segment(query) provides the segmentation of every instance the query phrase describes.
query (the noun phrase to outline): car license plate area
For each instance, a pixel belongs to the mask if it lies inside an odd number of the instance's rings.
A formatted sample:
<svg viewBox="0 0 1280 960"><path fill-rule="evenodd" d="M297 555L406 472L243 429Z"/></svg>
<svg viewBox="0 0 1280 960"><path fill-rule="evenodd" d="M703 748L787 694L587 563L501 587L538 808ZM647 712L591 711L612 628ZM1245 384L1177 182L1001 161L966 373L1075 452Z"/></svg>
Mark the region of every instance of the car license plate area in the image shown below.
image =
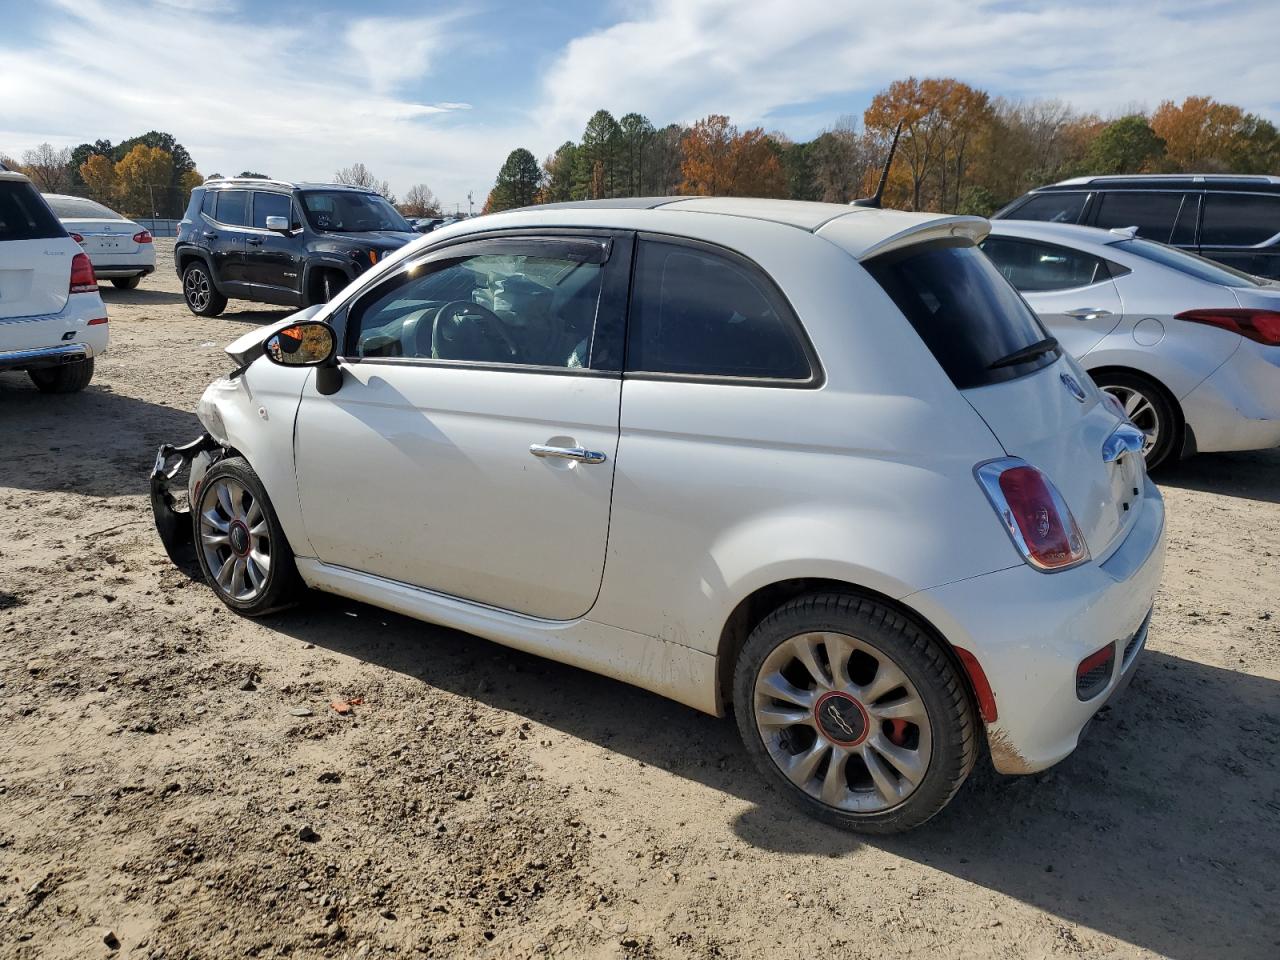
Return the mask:
<svg viewBox="0 0 1280 960"><path fill-rule="evenodd" d="M1143 491L1142 467L1139 454L1125 454L1112 464L1110 477L1112 497L1121 527L1127 526L1135 514Z"/></svg>

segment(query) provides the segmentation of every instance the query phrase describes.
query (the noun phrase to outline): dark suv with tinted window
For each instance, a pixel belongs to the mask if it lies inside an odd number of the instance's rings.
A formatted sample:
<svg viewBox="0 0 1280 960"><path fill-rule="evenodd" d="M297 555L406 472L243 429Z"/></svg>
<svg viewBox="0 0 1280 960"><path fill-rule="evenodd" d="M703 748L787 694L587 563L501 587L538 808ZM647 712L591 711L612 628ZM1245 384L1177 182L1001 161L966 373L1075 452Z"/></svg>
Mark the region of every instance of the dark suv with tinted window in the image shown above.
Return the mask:
<svg viewBox="0 0 1280 960"><path fill-rule="evenodd" d="M178 232L175 248L175 267L182 280L184 296L190 309L198 315L215 316L223 311L229 298L298 307L325 302L356 276L393 251L419 236L387 200L369 189L332 184L291 183L253 178L211 180L194 190Z"/></svg>
<svg viewBox="0 0 1280 960"><path fill-rule="evenodd" d="M992 218L1074 223L1106 229L1136 227L1140 237L1176 246L1259 276L1280 280L1280 177L1256 175L1182 175L1085 176L1033 190L994 214Z"/></svg>

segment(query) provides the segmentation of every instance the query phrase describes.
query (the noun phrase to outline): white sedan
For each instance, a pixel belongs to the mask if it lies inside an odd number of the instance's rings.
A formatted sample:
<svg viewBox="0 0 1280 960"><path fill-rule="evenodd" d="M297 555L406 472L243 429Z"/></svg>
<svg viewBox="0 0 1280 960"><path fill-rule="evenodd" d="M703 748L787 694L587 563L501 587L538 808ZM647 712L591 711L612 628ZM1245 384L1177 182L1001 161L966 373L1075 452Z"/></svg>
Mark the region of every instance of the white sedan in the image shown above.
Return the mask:
<svg viewBox="0 0 1280 960"><path fill-rule="evenodd" d="M45 199L70 235L79 243L92 262L96 277L109 280L119 289L135 289L143 277L155 270L155 248L150 231L101 204L85 198L55 194L44 194Z"/></svg>
<svg viewBox="0 0 1280 960"><path fill-rule="evenodd" d="M1195 453L1263 449L1280 446L1280 285L1172 247L1135 237L1132 232L1032 221L996 220L982 248L1021 293L1058 340L1088 370L1098 385L1121 402L1131 420L1146 433L1144 451L1149 467Z"/></svg>
<svg viewBox="0 0 1280 960"><path fill-rule="evenodd" d="M733 711L748 756L800 809L841 826L882 834L911 828L937 813L960 787L987 742L998 771L1037 772L1071 754L1090 718L1125 685L1139 664L1164 559L1164 505L1140 458L1142 435L1049 337L1034 314L976 247L989 228L983 219L773 200L694 198L610 201L498 214L443 228L397 251L325 303L229 345L236 372L211 384L196 409L207 434L182 448L161 447L151 481L157 527L171 552L184 532L216 596L241 615L260 616L298 599L301 585L371 603L631 682L715 715Z"/></svg>

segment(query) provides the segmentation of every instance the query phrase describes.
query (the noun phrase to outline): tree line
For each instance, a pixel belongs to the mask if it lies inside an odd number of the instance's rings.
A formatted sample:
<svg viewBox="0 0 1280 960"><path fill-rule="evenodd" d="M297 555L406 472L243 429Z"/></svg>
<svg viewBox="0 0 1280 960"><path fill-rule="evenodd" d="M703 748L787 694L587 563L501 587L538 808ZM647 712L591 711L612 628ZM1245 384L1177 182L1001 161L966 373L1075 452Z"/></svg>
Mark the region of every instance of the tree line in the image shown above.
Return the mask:
<svg viewBox="0 0 1280 960"><path fill-rule="evenodd" d="M845 115L810 141L798 142L760 127L741 130L726 116L713 114L687 126L673 123L659 128L637 112L616 119L604 109L591 116L579 141L566 141L540 163L526 147L513 150L501 167L483 208L488 212L541 203L636 196L695 195L774 197L845 203L872 191L896 124L903 123L898 152L885 191L884 205L902 209L987 215L1031 188L1077 175L1131 173L1264 173L1280 171L1280 134L1274 124L1239 107L1199 96L1161 103L1153 112L1133 112L1112 118L1077 110L1061 100L999 98L953 78L909 78L894 82L875 95L860 119Z"/></svg>
<svg viewBox="0 0 1280 960"><path fill-rule="evenodd" d="M86 196L131 216L181 217L191 190L204 181L188 151L169 133L150 131L115 144L103 139L69 148L56 149L47 142L23 153L20 161L0 157L7 167L25 173L41 192Z"/></svg>

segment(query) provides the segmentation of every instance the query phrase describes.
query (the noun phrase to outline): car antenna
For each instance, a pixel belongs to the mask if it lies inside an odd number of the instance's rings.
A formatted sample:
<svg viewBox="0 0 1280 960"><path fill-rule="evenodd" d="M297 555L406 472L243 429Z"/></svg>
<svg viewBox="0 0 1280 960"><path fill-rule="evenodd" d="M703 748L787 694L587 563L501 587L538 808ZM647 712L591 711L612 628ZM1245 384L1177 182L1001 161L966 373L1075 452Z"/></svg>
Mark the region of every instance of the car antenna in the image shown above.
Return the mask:
<svg viewBox="0 0 1280 960"><path fill-rule="evenodd" d="M895 129L891 145L874 194L868 197L855 199L851 205L877 209L881 207L883 194L902 128L902 123L900 119Z"/></svg>

